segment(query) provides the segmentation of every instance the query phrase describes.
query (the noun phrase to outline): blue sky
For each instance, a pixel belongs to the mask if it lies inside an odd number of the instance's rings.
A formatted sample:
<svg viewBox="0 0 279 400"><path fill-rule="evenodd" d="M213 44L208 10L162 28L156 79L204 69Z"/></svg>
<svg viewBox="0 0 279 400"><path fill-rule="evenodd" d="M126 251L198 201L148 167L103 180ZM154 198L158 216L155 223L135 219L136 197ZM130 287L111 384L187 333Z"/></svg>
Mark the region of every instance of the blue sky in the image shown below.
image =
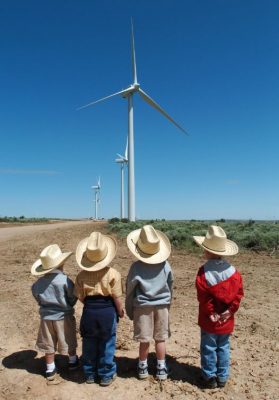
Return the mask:
<svg viewBox="0 0 279 400"><path fill-rule="evenodd" d="M118 96L77 112L78 107L125 88L132 83L130 40L130 20L133 16L138 77L141 87L190 133L187 137L166 119L136 95L134 99L136 198L136 214L137 218L202 219L228 218L237 219L279 219L278 150L279 146L279 78L278 74L279 48L279 5L277 1L239 0L101 0L81 0L15 1L0 2L0 135L0 216L88 217L94 215L93 192L91 188L101 175L101 217L120 216L120 168L114 161L117 153L124 153L127 133L127 101Z"/></svg>

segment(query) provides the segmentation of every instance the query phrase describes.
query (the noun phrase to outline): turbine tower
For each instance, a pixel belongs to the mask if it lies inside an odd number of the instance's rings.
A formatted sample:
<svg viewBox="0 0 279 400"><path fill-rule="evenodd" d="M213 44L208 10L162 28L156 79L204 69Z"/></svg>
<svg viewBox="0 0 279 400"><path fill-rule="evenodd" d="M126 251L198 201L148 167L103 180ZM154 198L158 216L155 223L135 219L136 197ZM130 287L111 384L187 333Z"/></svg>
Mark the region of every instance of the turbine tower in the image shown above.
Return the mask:
<svg viewBox="0 0 279 400"><path fill-rule="evenodd" d="M118 158L114 161L117 163L120 163L121 167L121 186L120 205L120 218L123 219L124 217L124 170L125 164L128 164L128 139L127 142L125 151L125 155L123 156L119 154L116 155L120 158Z"/></svg>
<svg viewBox="0 0 279 400"><path fill-rule="evenodd" d="M100 180L100 176L97 183L97 185L90 187L95 190L95 220L98 220L98 208L100 201L100 191L101 187Z"/></svg>
<svg viewBox="0 0 279 400"><path fill-rule="evenodd" d="M187 134L186 130L177 123L145 92L141 88L137 80L137 76L136 61L134 39L133 24L131 21L131 41L132 63L133 83L125 89L87 104L77 109L79 110L85 108L103 101L115 96L121 95L128 100L128 161L129 159L128 168L128 217L129 221L135 221L135 183L134 160L134 129L133 106L133 95L138 92L142 98L151 106L154 108L164 116L178 128L182 131Z"/></svg>

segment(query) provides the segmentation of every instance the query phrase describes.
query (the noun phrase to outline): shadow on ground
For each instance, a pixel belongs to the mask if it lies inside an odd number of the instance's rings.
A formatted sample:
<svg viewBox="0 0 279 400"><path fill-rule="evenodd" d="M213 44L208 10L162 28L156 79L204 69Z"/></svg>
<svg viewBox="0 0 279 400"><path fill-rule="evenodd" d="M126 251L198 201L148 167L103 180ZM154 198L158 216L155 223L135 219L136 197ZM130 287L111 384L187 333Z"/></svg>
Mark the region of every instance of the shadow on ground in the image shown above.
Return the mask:
<svg viewBox="0 0 279 400"><path fill-rule="evenodd" d="M187 382L198 387L201 387L200 376L200 368L197 367L184 362L180 362L178 358L171 356L167 356L167 363L170 370L170 374L169 379L174 381L178 381ZM137 377L137 359L123 356L116 357L117 367L117 373L119 377L124 378ZM149 374L155 377L156 373L156 357L155 353L150 353L149 358Z"/></svg>
<svg viewBox="0 0 279 400"><path fill-rule="evenodd" d="M2 359L2 363L5 368L10 369L20 369L25 370L31 374L44 376L45 370L45 364L44 357L37 357L38 353L33 350L23 350L11 354ZM68 371L68 356L56 355L55 360L58 371L61 378L65 380L74 382L79 384L84 382L84 377L81 368L74 371Z"/></svg>
<svg viewBox="0 0 279 400"><path fill-rule="evenodd" d="M11 354L4 358L2 361L3 366L8 369L20 369L25 370L31 374L44 376L45 370L45 364L44 357L37 357L38 353L33 350L23 350ZM169 379L173 381L180 381L189 383L196 386L201 387L200 379L200 369L187 363L181 362L176 358L172 356L167 356L167 361L170 371L171 371ZM55 360L59 374L62 379L80 384L85 382L84 376L81 367L74 371L68 371L68 356L56 355ZM126 379L137 376L137 359L123 356L119 356L115 358L117 365L117 375L122 378ZM156 373L156 356L154 352L149 355L149 374L155 377Z"/></svg>

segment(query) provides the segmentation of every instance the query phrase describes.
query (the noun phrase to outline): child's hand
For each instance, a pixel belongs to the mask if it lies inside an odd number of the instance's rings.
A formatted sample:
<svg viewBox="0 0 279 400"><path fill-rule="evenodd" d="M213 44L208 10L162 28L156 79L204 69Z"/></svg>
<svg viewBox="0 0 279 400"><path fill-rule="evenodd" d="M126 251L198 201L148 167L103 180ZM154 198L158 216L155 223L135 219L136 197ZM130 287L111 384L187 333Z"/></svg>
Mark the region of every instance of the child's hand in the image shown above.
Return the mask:
<svg viewBox="0 0 279 400"><path fill-rule="evenodd" d="M220 321L222 322L226 322L232 315L232 313L228 310L227 310L221 314L220 317Z"/></svg>
<svg viewBox="0 0 279 400"><path fill-rule="evenodd" d="M122 309L118 314L119 317L122 318L124 317L124 309Z"/></svg>
<svg viewBox="0 0 279 400"><path fill-rule="evenodd" d="M220 317L220 315L216 313L214 313L209 316L209 317L212 322L216 322L219 321Z"/></svg>

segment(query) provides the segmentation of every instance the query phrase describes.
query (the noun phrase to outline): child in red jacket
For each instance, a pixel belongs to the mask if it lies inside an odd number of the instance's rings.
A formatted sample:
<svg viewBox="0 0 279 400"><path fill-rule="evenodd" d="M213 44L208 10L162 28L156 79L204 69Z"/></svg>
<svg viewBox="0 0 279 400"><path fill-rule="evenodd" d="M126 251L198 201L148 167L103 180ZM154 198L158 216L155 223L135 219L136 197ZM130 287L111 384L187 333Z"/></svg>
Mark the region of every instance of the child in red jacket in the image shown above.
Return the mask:
<svg viewBox="0 0 279 400"><path fill-rule="evenodd" d="M218 226L210 226L208 231L205 237L195 236L193 237L196 243L204 249L204 254L207 261L199 270L196 279L197 296L199 303L199 314L198 323L201 329L201 342L200 346L202 377L204 386L208 388L224 387L229 377L230 349L230 335L233 331L234 327L234 314L238 310L243 293L242 278L239 272L228 262L222 257L238 254L238 246L233 242L227 239L226 234L222 228Z"/></svg>

